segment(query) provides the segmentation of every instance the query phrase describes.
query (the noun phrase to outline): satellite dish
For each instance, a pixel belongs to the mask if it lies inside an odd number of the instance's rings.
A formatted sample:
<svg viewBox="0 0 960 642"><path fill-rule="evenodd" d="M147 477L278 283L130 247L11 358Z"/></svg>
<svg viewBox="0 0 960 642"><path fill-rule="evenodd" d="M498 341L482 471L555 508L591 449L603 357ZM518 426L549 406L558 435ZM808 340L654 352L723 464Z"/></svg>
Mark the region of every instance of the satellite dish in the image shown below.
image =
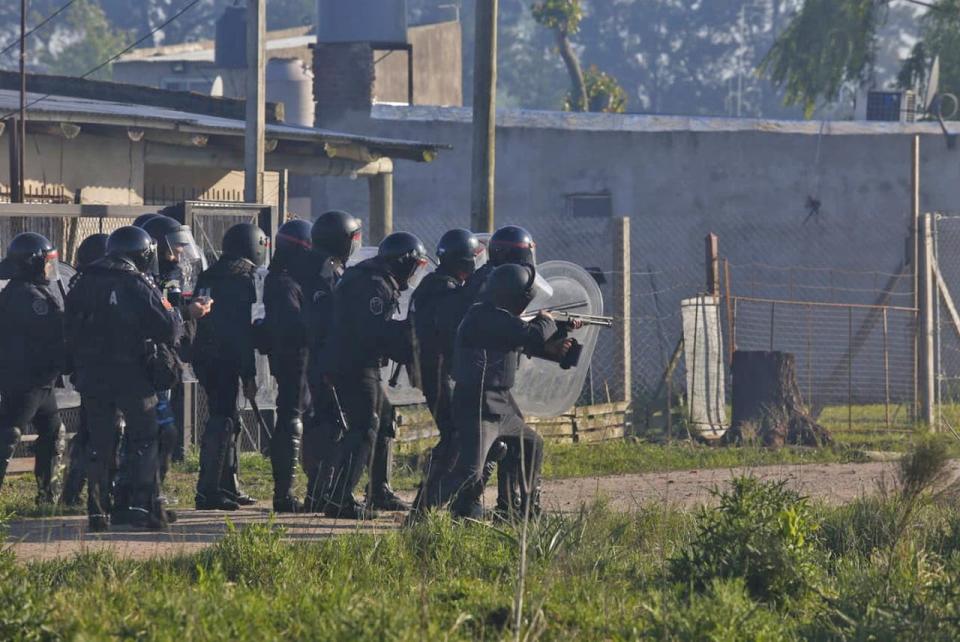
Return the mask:
<svg viewBox="0 0 960 642"><path fill-rule="evenodd" d="M929 112L935 111L934 104L938 99L940 76L940 58L938 54L933 61L928 77L928 80L924 98L924 107Z"/></svg>

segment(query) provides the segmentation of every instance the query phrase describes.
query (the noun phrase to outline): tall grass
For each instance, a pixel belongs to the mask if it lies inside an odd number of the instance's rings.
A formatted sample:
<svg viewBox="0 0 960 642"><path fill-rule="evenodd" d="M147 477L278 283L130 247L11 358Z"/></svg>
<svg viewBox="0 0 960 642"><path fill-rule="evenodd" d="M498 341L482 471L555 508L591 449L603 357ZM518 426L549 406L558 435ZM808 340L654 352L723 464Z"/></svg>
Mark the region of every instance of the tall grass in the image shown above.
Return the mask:
<svg viewBox="0 0 960 642"><path fill-rule="evenodd" d="M897 485L884 494L839 508L813 504L775 484L742 478L720 492L718 507L693 514L660 507L644 507L633 513L614 513L599 503L570 514L553 514L528 523L523 607L515 609L515 594L522 529L455 522L439 513L410 528L378 535L351 534L319 542L292 542L272 523L233 530L218 544L198 554L167 560L127 561L100 552L59 561L18 564L9 552L0 555L0 636L4 639L286 640L595 639L717 640L874 639L953 640L960 636L960 509L938 487L941 454L916 450L907 459Z"/></svg>

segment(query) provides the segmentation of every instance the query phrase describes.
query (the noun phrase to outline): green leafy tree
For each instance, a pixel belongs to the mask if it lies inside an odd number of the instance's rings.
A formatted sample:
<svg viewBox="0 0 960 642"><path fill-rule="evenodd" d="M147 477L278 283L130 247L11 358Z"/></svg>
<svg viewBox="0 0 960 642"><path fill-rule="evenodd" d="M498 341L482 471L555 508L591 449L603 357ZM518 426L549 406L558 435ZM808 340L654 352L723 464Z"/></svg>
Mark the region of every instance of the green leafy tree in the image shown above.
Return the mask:
<svg viewBox="0 0 960 642"><path fill-rule="evenodd" d="M555 33L557 48L570 76L571 94L566 103L569 111L585 111L588 105L586 83L579 59L573 48L570 38L578 32L583 15L580 0L543 0L532 5L532 14L537 22Z"/></svg>
<svg viewBox="0 0 960 642"><path fill-rule="evenodd" d="M46 64L51 73L70 76L79 76L88 72L112 57L128 45L130 39L128 34L115 28L110 22L99 5L92 0L80 0L69 9L69 14L64 22L65 27L59 30L60 38L41 55L41 61ZM112 74L109 64L90 77L108 80Z"/></svg>
<svg viewBox="0 0 960 642"><path fill-rule="evenodd" d="M875 60L877 30L886 18L886 3L875 0L806 0L801 10L775 42L758 69L785 91L784 104L802 106L806 117L811 117L819 102L831 102L836 100L845 85L862 85L868 78Z"/></svg>
<svg viewBox="0 0 960 642"><path fill-rule="evenodd" d="M626 109L627 100L626 93L614 77L598 69L597 65L592 65L583 73L588 111L593 112L624 113ZM569 95L565 103L565 111L575 111L572 107L573 96Z"/></svg>
<svg viewBox="0 0 960 642"><path fill-rule="evenodd" d="M940 58L940 79L938 93L960 95L960 0L940 0L920 21L920 32L921 40L915 44L910 56L904 60L896 81L900 88L917 90L922 96L927 91L928 74L936 58Z"/></svg>

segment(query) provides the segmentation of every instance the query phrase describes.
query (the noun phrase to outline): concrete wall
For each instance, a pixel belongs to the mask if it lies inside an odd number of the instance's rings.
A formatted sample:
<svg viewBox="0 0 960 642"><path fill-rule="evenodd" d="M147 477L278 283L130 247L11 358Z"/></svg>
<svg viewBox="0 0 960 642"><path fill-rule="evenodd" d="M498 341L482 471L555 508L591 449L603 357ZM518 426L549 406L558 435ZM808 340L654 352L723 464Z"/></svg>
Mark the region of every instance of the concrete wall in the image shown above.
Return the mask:
<svg viewBox="0 0 960 642"><path fill-rule="evenodd" d="M139 205L143 203L144 145L121 138L96 136L82 131L78 137L68 140L61 136L31 134L28 130L25 162L27 191L38 191L43 187L48 190L62 188L65 195L74 199L79 190L81 203L125 205ZM4 191L9 191L9 129L0 138L0 185Z"/></svg>
<svg viewBox="0 0 960 642"><path fill-rule="evenodd" d="M680 331L676 319L652 320L677 314L680 299L704 289L704 236L712 231L720 235L721 252L734 266L734 287L740 294L875 303L876 293L903 263L909 222L911 133L922 134L922 201L924 210L960 210L960 150L949 150L934 125L800 123L529 113L501 113L497 149L497 223L527 226L538 240L540 260L564 259L610 271L610 224L604 219L572 217L565 194L610 192L613 214L632 218L636 358L635 373L649 383L656 379L663 350L671 351ZM432 247L445 229L469 224L471 136L468 110L376 108L372 134L453 145L430 165L398 162L395 168L395 228L416 232ZM366 214L366 183L320 180L315 190L314 214L332 206ZM872 273L862 275L819 271L799 272L793 276L757 265L823 267ZM898 295L892 304L912 304L912 297ZM811 214L809 199L820 200L819 211ZM905 278L896 286L901 292L911 284ZM804 279L788 287L787 279Z"/></svg>

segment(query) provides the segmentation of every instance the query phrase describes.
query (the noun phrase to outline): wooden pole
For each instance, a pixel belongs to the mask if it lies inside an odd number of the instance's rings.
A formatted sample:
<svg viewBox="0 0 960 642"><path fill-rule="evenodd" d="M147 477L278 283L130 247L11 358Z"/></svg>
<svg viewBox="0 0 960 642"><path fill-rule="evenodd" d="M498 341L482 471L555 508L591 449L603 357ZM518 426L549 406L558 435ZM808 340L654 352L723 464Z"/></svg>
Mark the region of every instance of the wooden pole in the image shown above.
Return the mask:
<svg viewBox="0 0 960 642"><path fill-rule="evenodd" d="M706 280L706 292L710 295L716 297L720 297L720 271L718 241L718 236L713 233L709 233L705 239L705 258Z"/></svg>
<svg viewBox="0 0 960 642"><path fill-rule="evenodd" d="M368 244L375 245L382 241L385 237L393 232L393 174L389 172L385 172L368 177L369 205L369 219L370 223Z"/></svg>
<svg viewBox="0 0 960 642"><path fill-rule="evenodd" d="M263 203L264 164L265 148L265 73L264 48L265 32L265 0L247 0L247 23L246 42L247 66L246 99L246 121L244 155L245 178L244 183L244 200L248 203Z"/></svg>
<svg viewBox="0 0 960 642"><path fill-rule="evenodd" d="M493 232L495 223L494 205L495 199L495 168L497 53L497 34L498 0L476 0L473 117L473 143L471 197L471 229L476 232Z"/></svg>
<svg viewBox="0 0 960 642"><path fill-rule="evenodd" d="M934 423L935 389L934 326L935 302L934 298L933 271L934 254L933 249L933 216L925 213L922 217L921 260L919 264L920 272L920 314L921 328L920 357L921 419L936 431Z"/></svg>
<svg viewBox="0 0 960 642"><path fill-rule="evenodd" d="M18 135L19 140L17 161L18 167L18 183L16 191L11 185L11 196L16 192L17 199L10 198L12 203L23 203L25 199L25 159L26 137L26 73L25 69L26 53L26 0L21 0L19 65L20 81Z"/></svg>
<svg viewBox="0 0 960 642"><path fill-rule="evenodd" d="M622 401L630 402L632 398L631 298L631 276L630 218L620 217L612 220L613 230L613 291L616 352L620 377L623 383Z"/></svg>

